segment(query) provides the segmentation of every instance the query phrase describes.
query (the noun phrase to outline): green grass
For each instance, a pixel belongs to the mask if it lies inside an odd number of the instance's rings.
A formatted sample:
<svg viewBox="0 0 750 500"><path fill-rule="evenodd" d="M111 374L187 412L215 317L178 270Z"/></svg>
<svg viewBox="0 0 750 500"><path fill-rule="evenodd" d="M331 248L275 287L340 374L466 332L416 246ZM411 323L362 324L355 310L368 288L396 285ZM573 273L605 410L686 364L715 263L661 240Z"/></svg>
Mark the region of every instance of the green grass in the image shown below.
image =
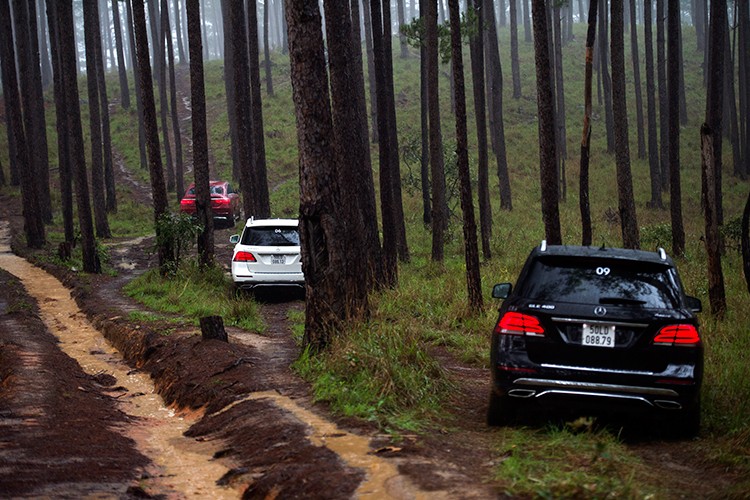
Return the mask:
<svg viewBox="0 0 750 500"><path fill-rule="evenodd" d="M124 288L125 293L155 311L176 314L188 319L197 325L200 318L205 316L218 315L222 316L226 324L257 332L264 330L264 325L255 302L239 294L235 294L231 287L231 280L218 268L213 268L207 271L200 271L195 261L185 261L174 277L162 277L156 269L149 271L137 279L130 282Z"/></svg>
<svg viewBox="0 0 750 500"><path fill-rule="evenodd" d="M500 28L500 50L505 77L504 120L514 210L500 211L494 156L490 155L490 185L493 208L492 260L482 262L481 275L486 309L478 314L468 311L460 214L456 208L449 231L443 264L430 259L431 233L423 226L420 191L404 188L404 210L412 262L399 265L399 287L371 295L371 318L338 336L327 351L314 357L305 352L294 367L312 384L316 399L327 401L335 412L367 419L394 433L428 430L444 421L447 395L453 386L433 354L444 349L471 366L488 367L489 337L499 304L490 298L491 287L496 282L514 281L530 249L544 237L540 208L537 114L533 45L520 42L522 99L512 99L510 81L509 30ZM510 495L551 497L662 496L659 480L646 472L632 450L605 431L575 433L565 429L515 429L500 429L493 437L497 477ZM695 452L738 471L738 476L750 477L750 421L750 313L740 254L730 248L723 260L728 309L725 319L713 319L707 310L700 317L706 355L703 394L703 428ZM700 157L699 128L705 108L700 55L692 42L684 45L689 124L681 130L681 150L683 213L686 235L686 255L676 260L687 292L700 298L708 309L706 262L700 206ZM128 287L128 292L154 309L195 319L206 314L222 314L227 321L255 331L263 328L256 306L250 299L237 300L230 292L230 281L214 271L205 277L189 268L170 281L150 273ZM288 57L274 53L274 97L263 95L266 148L272 215L296 218L299 205L295 118L291 97ZM576 39L563 48L567 120L566 199L559 206L564 243L577 244L581 237L578 203L579 146L582 118L585 25L575 25ZM620 226L607 215L618 211L614 156L607 153L604 114L594 89L591 158L591 212L595 244L621 245ZM671 248L669 211L648 208L650 189L648 162L637 157L635 104L627 38L626 53L631 165L642 249ZM206 88L210 153L221 177L231 172L221 61L206 63ZM394 65L399 139L402 146L420 136L418 58L400 59L395 50ZM128 166L148 185L148 173L139 166L134 113L117 108L113 114L113 141ZM120 197L120 212L109 220L115 236L134 236L152 232L153 222L148 208L129 205ZM732 177L732 158L725 146L723 203L727 222L740 216L749 185ZM454 120L450 112L447 67L442 68L439 82L444 143L455 143ZM476 136L471 98L468 94L471 173L476 180ZM303 313L290 313L294 338L301 343L304 325ZM378 145L372 145L372 161L377 183ZM407 166L418 175L418 165L402 161L402 176L407 177ZM7 172L7 148L0 147L0 155ZM736 486L738 492L750 490L748 479ZM692 28L683 28L685 40L693 40Z"/></svg>

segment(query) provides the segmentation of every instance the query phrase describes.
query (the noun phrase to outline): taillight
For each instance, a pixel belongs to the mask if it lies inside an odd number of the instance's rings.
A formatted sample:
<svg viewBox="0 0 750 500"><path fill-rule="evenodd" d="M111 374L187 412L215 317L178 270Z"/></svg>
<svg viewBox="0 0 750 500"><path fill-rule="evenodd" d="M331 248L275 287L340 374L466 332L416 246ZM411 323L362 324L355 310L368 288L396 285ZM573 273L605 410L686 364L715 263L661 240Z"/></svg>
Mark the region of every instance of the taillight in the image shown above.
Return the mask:
<svg viewBox="0 0 750 500"><path fill-rule="evenodd" d="M680 345L693 346L699 344L701 340L697 329L694 325L688 324L680 324L676 325L669 325L662 328L658 331L652 342L657 345Z"/></svg>
<svg viewBox="0 0 750 500"><path fill-rule="evenodd" d="M256 262L256 259L252 253L244 251L240 251L234 256L233 261L236 262Z"/></svg>
<svg viewBox="0 0 750 500"><path fill-rule="evenodd" d="M495 333L501 334L518 335L544 336L544 329L537 318L533 316L517 312L506 312L498 322L495 328Z"/></svg>
<svg viewBox="0 0 750 500"><path fill-rule="evenodd" d="M219 205L229 205L230 201L229 199L225 198L213 198L212 201L214 204Z"/></svg>

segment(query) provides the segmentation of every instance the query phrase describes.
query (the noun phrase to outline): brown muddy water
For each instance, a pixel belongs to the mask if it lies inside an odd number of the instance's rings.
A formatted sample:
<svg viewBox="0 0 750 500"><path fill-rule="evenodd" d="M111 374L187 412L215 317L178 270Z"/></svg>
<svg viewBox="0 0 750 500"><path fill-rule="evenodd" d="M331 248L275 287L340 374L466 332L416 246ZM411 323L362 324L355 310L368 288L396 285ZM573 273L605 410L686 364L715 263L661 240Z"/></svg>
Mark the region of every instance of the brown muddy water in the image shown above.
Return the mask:
<svg viewBox="0 0 750 500"><path fill-rule="evenodd" d="M125 364L118 352L88 320L72 298L69 291L55 277L12 254L8 244L10 231L7 222L0 221L0 267L19 278L29 294L38 302L42 319L49 330L59 339L61 349L80 364L84 371L91 375L107 374L116 378L115 391L122 411L136 418L136 422L121 431L136 442L139 450L154 463L140 484L147 493L174 498L238 498L242 495L241 484L230 487L218 487L215 482L237 465L225 459L219 461L211 458L224 447L217 441L199 441L183 436L184 432L202 415L198 413L187 414L166 406L155 390L149 376L132 369ZM444 498L440 492L428 493L420 490L404 476L400 475L394 463L372 453L369 438L344 431L331 422L300 406L292 400L275 392L257 392L220 410L217 414L248 400L267 399L308 426L307 438L314 444L335 451L347 465L365 470L366 477L355 493L355 498L365 499L388 498L410 499L415 498ZM245 343L254 344L253 336L262 344L264 338L254 335L243 335Z"/></svg>

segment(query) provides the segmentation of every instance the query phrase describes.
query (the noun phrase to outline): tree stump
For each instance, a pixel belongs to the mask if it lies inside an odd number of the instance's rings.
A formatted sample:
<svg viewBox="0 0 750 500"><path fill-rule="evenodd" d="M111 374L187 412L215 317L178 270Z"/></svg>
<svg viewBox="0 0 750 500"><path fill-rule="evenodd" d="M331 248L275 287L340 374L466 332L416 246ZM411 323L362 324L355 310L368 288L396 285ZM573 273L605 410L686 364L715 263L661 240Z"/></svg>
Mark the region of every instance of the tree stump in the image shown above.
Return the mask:
<svg viewBox="0 0 750 500"><path fill-rule="evenodd" d="M200 318L200 325L203 340L215 339L221 341L228 342L228 337L223 324L223 320L221 316L209 316Z"/></svg>

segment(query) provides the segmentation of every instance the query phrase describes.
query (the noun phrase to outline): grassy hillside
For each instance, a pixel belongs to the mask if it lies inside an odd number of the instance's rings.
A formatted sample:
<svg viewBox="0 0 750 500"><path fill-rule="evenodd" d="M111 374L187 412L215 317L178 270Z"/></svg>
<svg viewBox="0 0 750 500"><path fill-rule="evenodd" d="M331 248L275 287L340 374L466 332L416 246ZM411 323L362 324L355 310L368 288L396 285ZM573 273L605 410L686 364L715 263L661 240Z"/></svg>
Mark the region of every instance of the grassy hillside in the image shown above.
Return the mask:
<svg viewBox="0 0 750 500"><path fill-rule="evenodd" d="M453 213L444 263L433 263L430 258L431 233L421 222L421 195L408 184L408 173L418 174L418 164L405 158L401 164L408 240L412 261L399 267L399 287L372 296L372 319L365 324L353 326L323 357L301 357L296 368L313 383L316 396L330 401L334 411L373 420L392 432L430 430L443 411L453 383L430 353L444 347L468 365L487 367L490 334L498 306L488 296L494 282L514 281L529 250L545 237L540 211L536 98L533 46L520 41L523 97L514 101L510 91L509 32L500 30L505 85L504 116L514 211L500 211L496 175L490 175L493 209L492 260L481 263L482 281L487 310L477 316L467 311L460 215L457 198L451 201ZM498 471L514 494L596 496L597 489L632 496L659 494L658 478L631 479L644 471L633 454L605 431L574 436L564 429L511 429L494 435L499 456L520 443L537 442ZM723 262L729 311L722 321L704 312L700 317L706 350L706 370L703 394L703 437L701 450L707 457L749 470L747 450L750 445L750 358L750 309L736 239L730 238ZM687 254L677 262L688 293L698 296L708 306L705 250L702 240L703 220L700 210L700 128L705 102L701 73L702 55L696 53L691 29L685 27L685 70L689 123L681 132L682 195ZM274 97L264 96L266 147L273 216L296 216L298 203L296 135L287 58L274 54ZM579 244L581 231L577 187L583 96L584 26L577 25L576 38L564 48L568 151L566 165L567 199L559 204L564 243ZM595 244L621 245L620 228L610 215L618 212L614 156L607 154L603 110L595 101L591 156L591 210ZM669 212L646 207L651 193L647 161L636 158L635 98L631 88L628 97L631 163L642 249L671 248ZM206 64L210 154L218 177L228 177L232 171L221 61ZM419 138L419 58L399 59L396 52L394 64L399 141L402 147ZM113 130L115 146L129 168L146 180L148 174L138 168L138 155L133 115L113 105ZM110 221L117 236L148 233L152 224L149 210L121 198L121 210ZM731 159L725 155L724 204L726 221L732 225L740 215L749 185L731 176ZM449 152L455 142L446 66L440 79L444 141ZM594 466L570 473L570 456L596 456L606 451L617 474L608 474ZM539 475L540 484L530 483L527 477L550 454L550 462ZM0 135L0 157L7 171L7 148L4 129ZM476 169L476 140L470 136L471 168ZM117 100L116 79L112 76L109 96ZM632 88L631 63L626 53L628 83ZM377 145L373 145L373 168L377 171ZM56 144L50 125L50 145ZM593 483L593 492L580 488ZM494 173L494 158L490 157L490 170ZM470 134L474 121L469 114ZM474 107L469 94L469 112Z"/></svg>

